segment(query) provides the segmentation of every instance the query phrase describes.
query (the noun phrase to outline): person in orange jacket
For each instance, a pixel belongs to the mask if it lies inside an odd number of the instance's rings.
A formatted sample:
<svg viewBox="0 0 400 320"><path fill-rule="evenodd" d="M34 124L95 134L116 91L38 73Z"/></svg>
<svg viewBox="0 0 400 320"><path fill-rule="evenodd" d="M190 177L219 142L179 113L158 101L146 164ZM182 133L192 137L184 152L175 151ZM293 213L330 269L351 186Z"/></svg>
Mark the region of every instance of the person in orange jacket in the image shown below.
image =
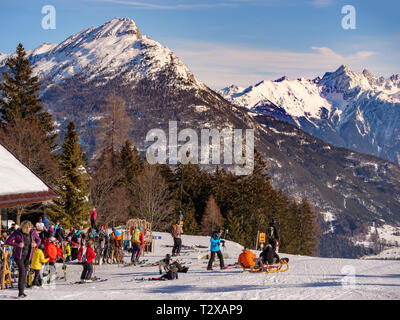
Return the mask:
<svg viewBox="0 0 400 320"><path fill-rule="evenodd" d="M255 261L257 258L256 254L255 254L246 248L244 248L242 252L239 256L238 260L238 264L244 268L249 268L253 269L256 264L256 261Z"/></svg>

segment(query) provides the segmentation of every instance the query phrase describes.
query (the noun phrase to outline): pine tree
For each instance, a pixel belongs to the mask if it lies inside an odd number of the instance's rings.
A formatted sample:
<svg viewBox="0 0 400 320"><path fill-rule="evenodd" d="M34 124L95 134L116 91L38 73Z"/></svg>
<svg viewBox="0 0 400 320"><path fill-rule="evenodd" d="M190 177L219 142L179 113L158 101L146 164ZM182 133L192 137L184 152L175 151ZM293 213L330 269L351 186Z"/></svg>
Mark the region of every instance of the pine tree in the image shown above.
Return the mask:
<svg viewBox="0 0 400 320"><path fill-rule="evenodd" d="M184 217L183 222L184 220L183 229L184 233L190 235L197 235L198 233L198 224L195 218L194 212L194 208L192 206L192 208L185 211Z"/></svg>
<svg viewBox="0 0 400 320"><path fill-rule="evenodd" d="M212 188L211 177L206 171L202 172L199 166L194 164L179 164L175 169L174 176L175 174L174 195L174 204L176 213L178 214L180 210L185 212L192 207L195 209L194 213L197 223L200 223L208 199Z"/></svg>
<svg viewBox="0 0 400 320"><path fill-rule="evenodd" d="M143 169L143 162L139 155L138 151L135 146L132 150L132 145L130 141L126 140L121 150L120 156L121 158L120 165L125 174L124 177L124 181L126 185L132 184L133 180Z"/></svg>
<svg viewBox="0 0 400 320"><path fill-rule="evenodd" d="M38 92L40 88L37 77L32 77L32 71L23 46L20 43L17 48L15 57L9 58L6 62L7 71L3 72L4 82L0 84L0 141L15 154L22 162L28 166L38 175L48 183L52 184L56 181L58 174L56 157L52 153L56 146L55 141L58 137L55 133L50 114L46 112L42 112L42 108ZM16 215L17 222L21 219L22 214L43 212L43 205L23 205L19 206Z"/></svg>
<svg viewBox="0 0 400 320"><path fill-rule="evenodd" d="M318 245L317 234L317 214L315 210L305 197L300 204L298 210L299 230L300 240L301 238L299 250L297 254L306 255L313 255Z"/></svg>
<svg viewBox="0 0 400 320"><path fill-rule="evenodd" d="M230 211L229 210L225 223L225 230L227 231L227 235L226 238L233 241L237 242L241 244L244 244L244 235L241 227L240 224L239 218L233 215L234 214Z"/></svg>
<svg viewBox="0 0 400 320"><path fill-rule="evenodd" d="M26 52L20 42L16 50L16 56L8 59L6 65L8 72L3 72L4 83L0 85L0 91L2 91L2 97L0 100L0 122L3 127L15 124L16 119L25 119L35 122L38 126L44 130L46 134L44 139L53 150L56 148L55 142L57 138L52 121L51 116L48 112L42 112L43 108L40 104L41 100L38 93L40 89L38 81L38 77L32 75L29 59L26 58Z"/></svg>
<svg viewBox="0 0 400 320"><path fill-rule="evenodd" d="M254 162L254 169L251 175L245 176L239 178L238 183L240 198L239 196L240 201L235 206L232 213L240 218L241 222L241 226L244 232L245 237L244 242L247 247L254 247L256 242L257 232L264 232L271 218L272 218L274 205L277 201L276 192L270 182L270 178L268 174L267 168L259 152L255 151Z"/></svg>
<svg viewBox="0 0 400 320"><path fill-rule="evenodd" d="M82 151L78 142L79 138L75 130L75 126L74 122L70 122L67 127L67 132L64 139L63 150L60 159L60 169L62 173L62 177L57 189L61 197L55 201L48 210L48 214L53 221L58 220L62 221L66 227L73 226L77 227L88 223L89 205L88 197L89 193L87 173L84 164Z"/></svg>

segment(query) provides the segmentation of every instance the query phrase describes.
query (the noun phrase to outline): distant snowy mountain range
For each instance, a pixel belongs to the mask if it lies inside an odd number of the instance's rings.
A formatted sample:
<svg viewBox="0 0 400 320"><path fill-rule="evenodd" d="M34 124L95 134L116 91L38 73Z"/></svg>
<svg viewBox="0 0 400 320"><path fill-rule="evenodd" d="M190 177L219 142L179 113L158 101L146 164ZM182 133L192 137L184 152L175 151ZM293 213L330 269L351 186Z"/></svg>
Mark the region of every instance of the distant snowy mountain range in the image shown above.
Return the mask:
<svg viewBox="0 0 400 320"><path fill-rule="evenodd" d="M353 71L345 66L341 66L334 72L328 72L321 78L310 80L304 79L290 80L284 77L274 81L266 80L247 88L243 88L233 85L218 91L222 96L234 104L248 109L259 114L270 115L293 124L313 135L337 146L344 147L360 152L376 155L395 162L400 163L400 75L394 75L387 79L374 76L367 69L361 73Z"/></svg>
<svg viewBox="0 0 400 320"><path fill-rule="evenodd" d="M396 144L380 145L381 140L392 141L396 134L391 131L400 126L398 119L399 78L379 79L352 72L343 66L333 73L327 73L322 79L265 81L247 89L231 87L216 93L196 78L183 62L168 48L142 34L134 22L127 18L116 18L98 27L92 27L71 36L59 44L45 43L36 49L28 51L34 74L38 75L41 87L42 104L52 115L61 137L69 121L75 121L82 146L89 157L95 152L95 132L106 97L113 94L124 99L131 122L130 138L141 151L146 148L145 138L150 129L159 128L168 133L169 121L177 121L179 130L186 128L241 129L254 128L256 147L268 166L272 184L296 199L307 197L321 213L321 219L328 238L321 241L326 245L320 254L328 256L356 256L348 251L348 245L332 236L350 237L367 231L366 225L376 220L377 225L400 226L400 167L384 159L333 146L344 145L352 132L356 133L353 141L360 147L362 142L370 147L370 136L374 136L376 148L383 154L388 154ZM5 60L13 54L0 54L0 82ZM316 138L318 132L323 132L330 143ZM351 127L353 117L357 127Z"/></svg>

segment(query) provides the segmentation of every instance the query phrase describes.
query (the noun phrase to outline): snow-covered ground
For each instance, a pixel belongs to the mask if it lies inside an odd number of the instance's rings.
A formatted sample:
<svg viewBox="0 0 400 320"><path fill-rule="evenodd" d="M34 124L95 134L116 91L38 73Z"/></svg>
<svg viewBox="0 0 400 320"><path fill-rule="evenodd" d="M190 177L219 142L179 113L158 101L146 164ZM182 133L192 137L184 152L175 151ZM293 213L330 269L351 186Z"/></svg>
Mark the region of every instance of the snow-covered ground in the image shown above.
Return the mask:
<svg viewBox="0 0 400 320"><path fill-rule="evenodd" d="M399 247L395 247L393 248L389 248L384 250L378 254L376 255L371 255L362 257L362 259L367 260L400 260L400 249Z"/></svg>
<svg viewBox="0 0 400 320"><path fill-rule="evenodd" d="M26 289L27 299L85 300L90 299L111 300L115 299L132 300L236 300L297 299L391 299L400 299L400 261L335 259L322 258L288 255L281 253L281 257L285 256L290 258L290 268L287 272L271 274L241 273L241 269L228 269L221 271L217 267L212 271L206 271L207 260L198 259L199 253L193 253L179 258L191 265L188 273L179 273L179 279L171 281L159 281L135 282L134 278L159 277L158 267L95 265L95 276L109 279L103 283L71 284L79 279L82 269L81 265L68 265L68 281L59 280L53 288ZM144 256L151 261L158 261L171 251L172 237L165 233L156 233L162 239L156 240L155 253ZM235 262L243 247L235 243L227 241L224 253L230 256L225 260L227 264ZM209 237L183 235L183 245L209 245ZM17 289L0 290L0 299L14 299L17 295ZM57 265L58 274L62 275L61 265Z"/></svg>

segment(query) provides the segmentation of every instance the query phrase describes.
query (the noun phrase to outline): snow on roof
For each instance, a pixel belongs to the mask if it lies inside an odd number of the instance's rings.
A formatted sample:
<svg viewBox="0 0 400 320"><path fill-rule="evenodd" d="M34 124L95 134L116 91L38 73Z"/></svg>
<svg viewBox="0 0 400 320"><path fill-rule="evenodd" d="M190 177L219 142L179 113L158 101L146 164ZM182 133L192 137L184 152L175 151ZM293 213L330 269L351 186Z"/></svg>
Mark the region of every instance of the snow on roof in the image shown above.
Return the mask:
<svg viewBox="0 0 400 320"><path fill-rule="evenodd" d="M56 193L28 168L24 165L10 152L0 144L0 207L11 207L17 204L39 202L49 200L55 197Z"/></svg>

